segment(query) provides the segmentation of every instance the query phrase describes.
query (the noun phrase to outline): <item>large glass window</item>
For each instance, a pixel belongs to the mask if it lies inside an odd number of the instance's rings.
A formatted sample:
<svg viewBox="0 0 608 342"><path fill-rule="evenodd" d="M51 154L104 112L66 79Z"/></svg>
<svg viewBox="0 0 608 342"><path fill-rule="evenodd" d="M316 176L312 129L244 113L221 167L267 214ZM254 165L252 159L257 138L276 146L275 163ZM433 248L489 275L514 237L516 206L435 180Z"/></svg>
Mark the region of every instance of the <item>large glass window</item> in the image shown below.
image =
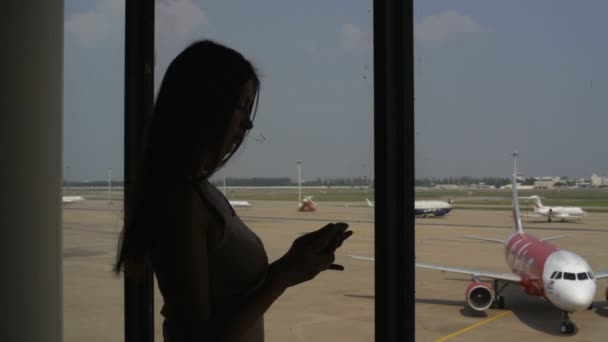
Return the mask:
<svg viewBox="0 0 608 342"><path fill-rule="evenodd" d="M124 341L123 288L123 278L114 276L111 270L115 262L118 236L122 228L122 211L124 90L124 1L105 0L101 1L65 1L64 76L64 172L63 211L63 257L64 341Z"/></svg>
<svg viewBox="0 0 608 342"><path fill-rule="evenodd" d="M327 222L345 221L356 232L337 254L336 262L345 266L345 272L326 271L312 281L288 290L265 314L266 341L327 340L371 341L374 335L374 312L373 263L349 258L349 254L373 257L373 209L367 202L373 204L373 136L372 1L306 2L288 1L242 2L156 1L156 58L155 81L157 89L169 63L180 51L195 40L210 39L236 49L255 64L261 77L260 101L253 129L239 152L211 181L227 196L244 222L262 239L271 262L278 259L302 233L318 229ZM157 339L161 338L161 314L156 314ZM313 211L299 211L303 201L308 201ZM157 291L155 305L158 312L162 306L162 298Z"/></svg>
<svg viewBox="0 0 608 342"><path fill-rule="evenodd" d="M600 42L607 27L602 15L608 7L602 2L587 2L583 5L567 1L415 1L416 170L417 206L427 200L451 202L452 211L445 216L416 219L416 261L420 262L505 273L511 273L502 244L465 239L461 236L476 236L498 240L505 240L512 233L511 197L512 151L519 150L517 179L524 232L540 237L560 236L576 230L577 241L568 239L546 241L576 253L587 260L592 267L606 268L604 248L598 241L605 241L605 231L598 228L606 225L607 192L602 182L608 170L606 158L598 158L606 144L607 74L606 59L608 51ZM481 313L469 308L463 294L473 277L428 269L416 268L416 331L418 340L494 339L498 341L517 338L544 339L558 334L561 322L555 315L556 307L509 284L500 294L504 299L505 310L499 304ZM601 315L590 311L572 314L571 319L580 323L577 339L599 339L598 331L603 331ZM587 213L582 219L574 214L563 207L582 207ZM572 273L563 273L564 279L576 279ZM563 276L560 272L554 275L556 285ZM528 249L527 257L537 255L538 251ZM516 334L504 337L505 330ZM530 274L539 270L531 267Z"/></svg>

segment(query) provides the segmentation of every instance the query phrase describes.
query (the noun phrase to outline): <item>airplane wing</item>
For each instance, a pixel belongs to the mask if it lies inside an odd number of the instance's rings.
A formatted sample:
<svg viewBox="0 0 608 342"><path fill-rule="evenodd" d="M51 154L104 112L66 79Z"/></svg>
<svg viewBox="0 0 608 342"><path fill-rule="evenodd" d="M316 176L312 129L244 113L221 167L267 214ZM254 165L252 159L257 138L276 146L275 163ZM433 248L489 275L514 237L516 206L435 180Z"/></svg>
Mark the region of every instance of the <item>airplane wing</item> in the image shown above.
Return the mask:
<svg viewBox="0 0 608 342"><path fill-rule="evenodd" d="M496 279L509 282L518 284L522 281L521 277L512 273L501 273L484 271L475 269L471 269L465 268L440 265L423 263L416 263L417 267L432 269L449 272L470 275L476 277L482 277L487 278Z"/></svg>
<svg viewBox="0 0 608 342"><path fill-rule="evenodd" d="M570 214L568 213L554 213L550 214L552 216L550 217L559 218L569 218L570 216Z"/></svg>
<svg viewBox="0 0 608 342"><path fill-rule="evenodd" d="M423 263L416 263L417 267L432 269L449 272L469 275L477 277L481 277L501 280L513 283L519 284L521 281L521 277L511 273L504 273L490 272L473 269L469 269L465 268ZM358 256L354 255L350 255L351 258L369 261L373 261L376 260L372 257ZM596 274L596 278L598 277Z"/></svg>
<svg viewBox="0 0 608 342"><path fill-rule="evenodd" d="M460 236L458 237L469 239L485 241L493 242L503 244L507 243L506 242L505 240L489 238L484 237L472 236Z"/></svg>
<svg viewBox="0 0 608 342"><path fill-rule="evenodd" d="M547 216L548 215L540 214L529 214L525 213L521 215L521 217L526 218L543 218Z"/></svg>
<svg viewBox="0 0 608 342"><path fill-rule="evenodd" d="M369 261L373 261L376 260L372 257L368 257L352 255L349 255L351 258L356 259L364 260Z"/></svg>
<svg viewBox="0 0 608 342"><path fill-rule="evenodd" d="M600 272L594 272L594 275L596 279L608 278L608 270L604 270Z"/></svg>
<svg viewBox="0 0 608 342"><path fill-rule="evenodd" d="M549 237L540 239L540 240L545 241L558 239L572 236L570 235L561 235L559 236Z"/></svg>

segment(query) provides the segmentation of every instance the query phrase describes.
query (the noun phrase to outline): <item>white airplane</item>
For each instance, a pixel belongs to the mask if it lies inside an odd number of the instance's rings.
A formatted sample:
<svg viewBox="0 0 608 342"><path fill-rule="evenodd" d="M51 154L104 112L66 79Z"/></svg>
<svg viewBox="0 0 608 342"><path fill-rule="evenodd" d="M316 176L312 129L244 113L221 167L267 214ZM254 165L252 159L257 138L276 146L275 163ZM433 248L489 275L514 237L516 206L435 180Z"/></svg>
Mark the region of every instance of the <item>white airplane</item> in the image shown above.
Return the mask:
<svg viewBox="0 0 608 342"><path fill-rule="evenodd" d="M521 221L517 189L515 184L516 174L516 158L518 153L514 151L513 201L514 230L506 240L484 237L469 236L465 238L487 241L504 245L506 261L513 273L490 272L474 269L424 263L416 263L417 267L469 275L473 278L466 290L465 296L468 306L477 311L483 311L490 308L493 304L499 308L504 308L504 297L499 294L509 284L518 285L529 295L542 297L559 309L563 312L563 322L560 327L560 334L571 334L575 332L575 326L569 317L571 313L592 308L596 290L596 280L608 277L608 270L593 273L588 263L580 256L572 252L560 248L546 241L565 237L559 236L544 238L537 238L524 232ZM494 284L493 288L485 282L481 282L481 278L493 279ZM373 261L372 257L350 256L354 258ZM608 301L608 287L605 294Z"/></svg>
<svg viewBox="0 0 608 342"><path fill-rule="evenodd" d="M539 215L547 217L547 221L551 223L553 219L558 219L562 222L565 222L567 220L580 220L586 216L586 212L582 208L578 207L561 207L544 206L541 201L539 196L534 195L526 198L534 200L534 212Z"/></svg>
<svg viewBox="0 0 608 342"><path fill-rule="evenodd" d="M239 201L229 200L229 204L233 207L250 207L251 205L252 204L248 201Z"/></svg>
<svg viewBox="0 0 608 342"><path fill-rule="evenodd" d="M252 204L248 201L240 200L228 200L229 204L234 208L239 207L250 207L251 205ZM227 199L226 190L226 181L224 177L224 182L222 190L222 192L225 198Z"/></svg>
<svg viewBox="0 0 608 342"><path fill-rule="evenodd" d="M63 196L62 199L62 203L64 204L76 202L82 201L85 199L81 196Z"/></svg>
<svg viewBox="0 0 608 342"><path fill-rule="evenodd" d="M416 200L415 203L415 217L425 217L434 216L439 217L447 215L452 209L451 201L424 200ZM368 199L366 199L368 206L374 207L374 203Z"/></svg>

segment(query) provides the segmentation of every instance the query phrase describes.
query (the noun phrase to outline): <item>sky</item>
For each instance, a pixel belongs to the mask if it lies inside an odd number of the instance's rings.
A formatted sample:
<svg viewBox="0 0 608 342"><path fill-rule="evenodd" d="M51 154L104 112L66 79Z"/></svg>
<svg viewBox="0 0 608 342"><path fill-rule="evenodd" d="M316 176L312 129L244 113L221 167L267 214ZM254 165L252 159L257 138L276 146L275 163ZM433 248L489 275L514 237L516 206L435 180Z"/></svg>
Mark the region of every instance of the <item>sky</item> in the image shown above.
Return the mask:
<svg viewBox="0 0 608 342"><path fill-rule="evenodd" d="M566 0L512 1L484 0L432 0L415 2L415 92L416 178L510 176L512 149L520 150L520 169L528 176L584 176L608 174L608 159L604 157L608 139L604 132L608 126L608 69L603 61L608 60L608 47L602 41L608 25L604 19L608 4L601 0L578 3ZM346 0L320 1L273 0L233 1L156 0L156 59L155 82L157 87L171 59L194 40L211 39L237 49L255 64L262 77L259 110L247 143L216 177L297 177L297 160L302 160L303 179L373 176L373 60L372 1ZM72 180L106 180L110 167L114 179L122 179L123 166L124 68L124 4L122 0L65 0L64 127L64 165L66 177Z"/></svg>

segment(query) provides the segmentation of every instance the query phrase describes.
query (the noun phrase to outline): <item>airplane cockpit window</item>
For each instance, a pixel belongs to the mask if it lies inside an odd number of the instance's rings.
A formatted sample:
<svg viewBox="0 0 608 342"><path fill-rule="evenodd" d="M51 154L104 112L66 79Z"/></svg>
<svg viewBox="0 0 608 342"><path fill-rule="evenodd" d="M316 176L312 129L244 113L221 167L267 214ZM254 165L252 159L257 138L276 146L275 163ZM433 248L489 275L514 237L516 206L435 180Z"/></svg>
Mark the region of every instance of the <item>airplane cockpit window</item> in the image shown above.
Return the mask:
<svg viewBox="0 0 608 342"><path fill-rule="evenodd" d="M589 279L587 274L586 272L582 272L577 274L578 280L585 280Z"/></svg>
<svg viewBox="0 0 608 342"><path fill-rule="evenodd" d="M551 274L550 279L554 279L554 278L557 274L559 272L555 271Z"/></svg>
<svg viewBox="0 0 608 342"><path fill-rule="evenodd" d="M573 273L565 272L564 275L564 279L569 280L576 280L576 275Z"/></svg>
<svg viewBox="0 0 608 342"><path fill-rule="evenodd" d="M556 279L562 279L562 272L558 272L555 278Z"/></svg>
<svg viewBox="0 0 608 342"><path fill-rule="evenodd" d="M595 278L592 272L588 272L589 279L594 279Z"/></svg>

